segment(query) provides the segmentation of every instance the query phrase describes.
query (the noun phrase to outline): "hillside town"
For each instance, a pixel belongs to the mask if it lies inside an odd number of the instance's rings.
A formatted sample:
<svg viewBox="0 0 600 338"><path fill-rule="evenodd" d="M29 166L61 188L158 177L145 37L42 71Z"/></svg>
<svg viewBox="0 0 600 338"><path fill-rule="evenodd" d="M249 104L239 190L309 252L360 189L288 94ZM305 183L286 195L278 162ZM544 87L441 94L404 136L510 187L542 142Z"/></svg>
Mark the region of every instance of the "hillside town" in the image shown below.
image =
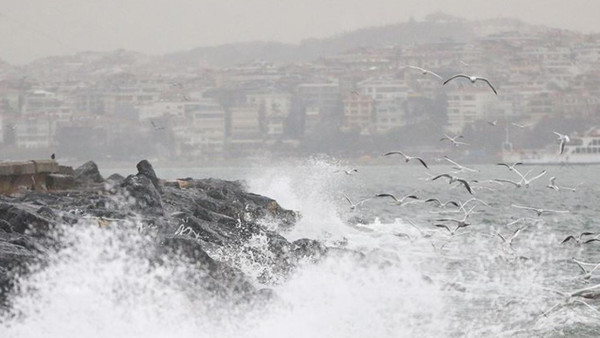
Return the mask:
<svg viewBox="0 0 600 338"><path fill-rule="evenodd" d="M433 42L355 47L333 55L323 55L309 62L278 62L255 60L227 67L213 66L200 56L194 62L179 63L171 59L122 50L111 52L84 52L66 56L47 57L22 66L0 63L0 150L6 159L57 154L63 158L76 159L96 158L116 161L136 155L167 160L223 160L269 154L282 157L318 153L350 158L373 157L385 151L401 147L420 154L434 154L452 146L439 140L446 135L462 135L471 146L467 150L455 149L460 155L474 159L494 159L507 147L541 147L553 140L553 134L540 138L534 131L562 127L561 131L567 133L584 130L600 119L600 36L527 25L509 20L475 24L478 35L466 41L448 38ZM497 96L486 84L457 79L444 86L439 78L407 66L423 67L446 79L457 73L481 75L489 79L499 91Z"/></svg>

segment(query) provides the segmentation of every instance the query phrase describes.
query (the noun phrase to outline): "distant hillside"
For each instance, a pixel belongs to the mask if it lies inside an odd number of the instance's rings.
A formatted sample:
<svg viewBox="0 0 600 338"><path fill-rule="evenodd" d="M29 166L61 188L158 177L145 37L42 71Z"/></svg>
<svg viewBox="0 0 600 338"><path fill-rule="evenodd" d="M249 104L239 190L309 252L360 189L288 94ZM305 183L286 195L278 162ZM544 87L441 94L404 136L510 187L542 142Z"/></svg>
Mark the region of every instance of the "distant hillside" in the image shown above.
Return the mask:
<svg viewBox="0 0 600 338"><path fill-rule="evenodd" d="M473 27L468 21L438 21L410 22L362 29L337 35L330 38L305 40L298 44L287 44L272 42L250 42L236 43L210 47L200 47L188 51L173 53L165 55L168 60L179 64L197 65L199 61L207 61L211 66L220 67L225 67L237 65L259 59L271 62L304 62L311 61L319 57L335 54L357 47L365 47L402 44L406 44L415 42L426 43L451 40L459 42L465 42L477 36Z"/></svg>

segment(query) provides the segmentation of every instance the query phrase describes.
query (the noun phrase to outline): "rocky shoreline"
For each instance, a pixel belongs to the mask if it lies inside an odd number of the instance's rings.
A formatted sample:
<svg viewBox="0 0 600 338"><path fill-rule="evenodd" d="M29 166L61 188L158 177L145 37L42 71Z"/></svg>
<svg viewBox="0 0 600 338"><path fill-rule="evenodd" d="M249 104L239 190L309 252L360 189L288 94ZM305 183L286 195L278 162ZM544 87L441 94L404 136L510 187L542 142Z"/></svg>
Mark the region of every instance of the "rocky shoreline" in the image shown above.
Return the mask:
<svg viewBox="0 0 600 338"><path fill-rule="evenodd" d="M50 254L61 248L60 238L52 235L53 229L64 225L75 226L90 226L113 228L123 226L124 222L136 219L139 233L151 236L154 244L150 260L160 263L161 257L175 253L196 267L198 287L235 302L272 297L273 293L268 287L291 273L301 261L319 259L328 249L318 241L305 239L289 242L280 233L292 228L300 216L297 212L284 209L273 199L248 192L242 182L213 179L199 179L185 178L169 181L159 179L148 161L143 160L137 164L137 173L124 177L113 175L106 179L101 176L95 163L90 161L75 170L63 180L70 183L66 189L38 190L25 190L13 195L0 197L0 312L10 309L10 295L18 285L18 278L28 273L29 266L43 264ZM258 277L252 278L236 267L234 262L214 254L226 251L232 256L254 254L263 258L261 264L265 269ZM248 242L260 237L266 244L259 254Z"/></svg>

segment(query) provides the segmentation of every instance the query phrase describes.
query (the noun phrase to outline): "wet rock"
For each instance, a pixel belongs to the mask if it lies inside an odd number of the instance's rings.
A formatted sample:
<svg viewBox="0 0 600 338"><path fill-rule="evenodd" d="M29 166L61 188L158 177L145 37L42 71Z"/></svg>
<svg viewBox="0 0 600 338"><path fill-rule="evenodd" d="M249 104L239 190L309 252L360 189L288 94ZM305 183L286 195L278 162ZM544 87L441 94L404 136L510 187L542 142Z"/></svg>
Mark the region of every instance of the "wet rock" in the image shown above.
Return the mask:
<svg viewBox="0 0 600 338"><path fill-rule="evenodd" d="M134 199L133 204L136 210L155 215L162 215L163 211L162 202L160 194L150 179L144 175L129 175L120 186L125 190L125 195Z"/></svg>
<svg viewBox="0 0 600 338"><path fill-rule="evenodd" d="M111 182L115 182L119 183L125 180L125 177L117 173L115 173L111 175L105 180Z"/></svg>
<svg viewBox="0 0 600 338"><path fill-rule="evenodd" d="M323 256L327 253L327 247L319 241L305 238L297 240L292 243L292 251L296 259L307 259L312 261L317 260Z"/></svg>
<svg viewBox="0 0 600 338"><path fill-rule="evenodd" d="M159 185L159 180L151 164L146 160L142 160L136 165L138 172L137 176L141 175L146 177L151 180L152 183L157 190L157 191L161 192L161 189Z"/></svg>
<svg viewBox="0 0 600 338"><path fill-rule="evenodd" d="M75 169L74 174L75 172L75 177L77 181L83 184L100 183L104 181L104 180L100 174L98 167L94 161L88 161L79 167Z"/></svg>

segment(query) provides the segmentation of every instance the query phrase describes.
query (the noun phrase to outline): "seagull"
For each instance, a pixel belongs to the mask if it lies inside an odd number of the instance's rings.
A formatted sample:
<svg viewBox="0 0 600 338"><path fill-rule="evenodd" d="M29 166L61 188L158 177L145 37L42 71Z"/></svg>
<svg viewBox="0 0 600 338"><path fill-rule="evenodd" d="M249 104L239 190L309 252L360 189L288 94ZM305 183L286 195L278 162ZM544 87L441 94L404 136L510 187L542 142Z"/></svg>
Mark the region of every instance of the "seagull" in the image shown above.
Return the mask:
<svg viewBox="0 0 600 338"><path fill-rule="evenodd" d="M457 74L444 81L443 84L444 85L451 81L452 80L458 78L465 78L470 79L471 83L475 83L477 81L482 81L488 84L495 94L497 95L497 91L496 90L489 80L485 78L476 76L470 76L463 74Z"/></svg>
<svg viewBox="0 0 600 338"><path fill-rule="evenodd" d="M570 142L570 139L568 135L559 133L554 131L554 135L555 133L558 137L559 145L559 154L563 155L565 148L566 144Z"/></svg>
<svg viewBox="0 0 600 338"><path fill-rule="evenodd" d="M579 261L574 258L572 258L572 261L577 264L584 274L583 279L587 280L591 279L593 272L600 267L600 262L599 264L591 263L587 263ZM594 265L594 267L589 271L588 271L582 266L584 265Z"/></svg>
<svg viewBox="0 0 600 338"><path fill-rule="evenodd" d="M512 124L512 125L517 127L520 128L525 128L529 126L521 124L515 123L514 122L510 124Z"/></svg>
<svg viewBox="0 0 600 338"><path fill-rule="evenodd" d="M429 74L434 76L440 80L443 80L443 78L439 75L431 71L420 67L414 66L407 66L408 68L415 69L421 71L423 75L425 75Z"/></svg>
<svg viewBox="0 0 600 338"><path fill-rule="evenodd" d="M417 229L420 234L423 238L428 238L432 236L432 234L430 233L425 232L411 220L409 218L408 220L409 224L416 229Z"/></svg>
<svg viewBox="0 0 600 338"><path fill-rule="evenodd" d="M350 209L353 210L360 206L365 202L371 199L372 198L369 198L362 200L359 202L355 204L345 193L344 195L345 199L349 202L350 205Z"/></svg>
<svg viewBox="0 0 600 338"><path fill-rule="evenodd" d="M439 199L435 198L430 198L425 201L425 203L433 202L437 202L439 206L439 207L444 208L448 205L450 204L455 206L458 208L461 206L456 202L451 200L446 202L441 202Z"/></svg>
<svg viewBox="0 0 600 338"><path fill-rule="evenodd" d="M546 209L531 207L516 205L512 204L511 206L517 208L535 211L538 217L545 213L568 213L571 211L565 210L556 210Z"/></svg>
<svg viewBox="0 0 600 338"><path fill-rule="evenodd" d="M429 169L427 165L422 158L418 157L409 156L400 151L392 151L384 154L383 156L386 156L398 154L404 157L406 163L407 161L407 164L410 160L415 159L419 161L425 168Z"/></svg>
<svg viewBox="0 0 600 338"><path fill-rule="evenodd" d="M395 203L400 206L403 205L406 199L418 199L418 197L414 195L407 195L403 197L400 199L396 198L393 194L383 193L382 194L378 194L374 196L377 197L389 197L393 199L394 199Z"/></svg>
<svg viewBox="0 0 600 338"><path fill-rule="evenodd" d="M473 197L466 201L464 203L459 201L459 209L460 209L464 212L466 212L466 206L471 202L477 202L482 204L486 206L486 207L490 207L491 206L482 200Z"/></svg>
<svg viewBox="0 0 600 338"><path fill-rule="evenodd" d="M165 129L164 127L160 127L155 124L154 121L150 120L152 121L150 121L152 126L154 130L161 130Z"/></svg>
<svg viewBox="0 0 600 338"><path fill-rule="evenodd" d="M461 228L462 228L459 224L456 228L452 229L448 226L445 224L434 224L434 226L441 228L445 228L449 233L451 236L455 235L456 231L457 231Z"/></svg>
<svg viewBox="0 0 600 338"><path fill-rule="evenodd" d="M549 184L545 187L558 191L560 190L560 187L555 184L556 177L554 176L549 179Z"/></svg>
<svg viewBox="0 0 600 338"><path fill-rule="evenodd" d="M471 224L467 222L468 217L472 214L475 207L474 205L469 211L465 212L463 217L462 219L446 218L436 219L436 221L450 221L455 222L457 223L457 227L454 231L454 232L460 228L465 227L470 225ZM440 225L435 225L440 227L442 226ZM446 228L448 228L447 225Z"/></svg>
<svg viewBox="0 0 600 338"><path fill-rule="evenodd" d="M354 168L353 169L347 170L336 170L335 173L342 172L343 172L347 175L351 175L356 172L358 172L358 170Z"/></svg>
<svg viewBox="0 0 600 338"><path fill-rule="evenodd" d="M560 244L563 244L571 240L573 240L579 245L583 244L587 244L594 241L600 241L600 239L596 238L594 238L583 241L582 237L585 236L595 235L597 233L589 232L583 232L576 237L572 235L567 236Z"/></svg>
<svg viewBox="0 0 600 338"><path fill-rule="evenodd" d="M444 156L444 159L449 162L455 166L454 169L458 170L460 172L466 171L475 172L479 172L479 170L469 168L458 163L454 161L447 156Z"/></svg>
<svg viewBox="0 0 600 338"><path fill-rule="evenodd" d="M570 293L560 291L546 288L548 290L556 293L566 298L563 301L556 304L546 311L542 313L546 318L549 313L555 309L560 308L575 303L579 303L584 305L593 311L597 314L600 314L600 311L590 305L586 302L582 300L578 299L572 299L575 297L579 297L591 299L594 299L599 297L598 293L594 290L600 288L600 284L598 284L593 286L584 288L574 291Z"/></svg>
<svg viewBox="0 0 600 338"><path fill-rule="evenodd" d="M455 146L457 147L460 145L470 145L467 143L458 141L455 139L460 139L465 138L461 135L455 136L456 137L451 137L445 134L443 138L440 139L440 141L448 140L449 141Z"/></svg>
<svg viewBox="0 0 600 338"><path fill-rule="evenodd" d="M492 126L496 126L498 121L496 120L492 121L488 121L487 123Z"/></svg>
<svg viewBox="0 0 600 338"><path fill-rule="evenodd" d="M502 239L503 243L507 245L510 248L512 248L512 242L518 235L522 230L526 228L526 226L522 227L521 227L515 230L511 236L508 239L503 236L500 232L496 231L497 235Z"/></svg>
<svg viewBox="0 0 600 338"><path fill-rule="evenodd" d="M464 185L467 190L470 194L473 194L473 192L468 182L465 180L461 178L447 174L442 174L430 179L433 181L441 177L445 177L449 179L449 184L451 184L455 182L458 182Z"/></svg>
<svg viewBox="0 0 600 338"><path fill-rule="evenodd" d="M532 179L527 179L526 176L530 171L524 175L521 174L518 170L514 169L513 169L517 174L521 176L521 180L517 182L512 180L504 179L494 179L495 181L505 183L509 183L515 185L515 187L520 188L524 185L525 187L529 187L529 184L545 175L546 174L546 170L544 170L539 174L537 176L530 178Z"/></svg>
<svg viewBox="0 0 600 338"><path fill-rule="evenodd" d="M502 163L497 163L497 165L500 165L505 166L511 171L515 170L515 167L524 163L520 162L516 162L510 165L506 163L504 163L500 162Z"/></svg>

